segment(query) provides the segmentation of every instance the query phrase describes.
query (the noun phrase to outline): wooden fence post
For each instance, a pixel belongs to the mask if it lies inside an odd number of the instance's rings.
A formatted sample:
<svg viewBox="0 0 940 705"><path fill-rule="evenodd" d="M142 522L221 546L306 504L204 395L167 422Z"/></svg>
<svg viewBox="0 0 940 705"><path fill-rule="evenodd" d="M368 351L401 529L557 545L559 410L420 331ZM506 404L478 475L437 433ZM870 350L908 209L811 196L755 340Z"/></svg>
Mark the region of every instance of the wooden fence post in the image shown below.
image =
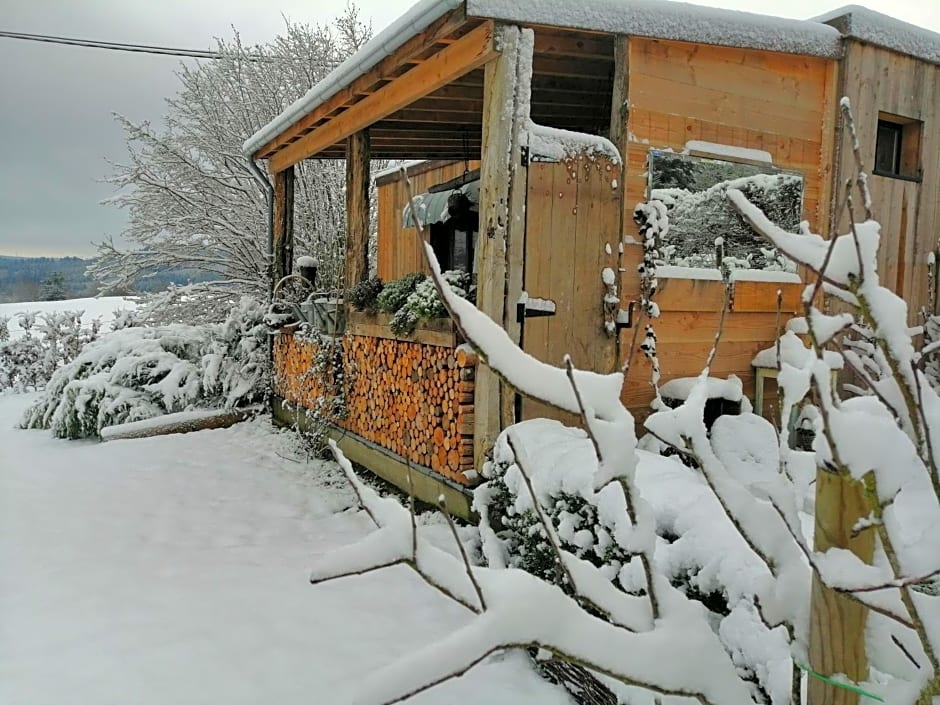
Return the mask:
<svg viewBox="0 0 940 705"><path fill-rule="evenodd" d="M811 597L810 650L810 669L827 677L840 673L857 682L869 679L869 669L865 646L865 633L868 611L864 606L824 586L814 574ZM865 562L872 563L876 533L870 528L854 531L859 520L868 516L869 510L862 483L849 477L821 469L817 471L814 545L816 552L838 547L848 549ZM858 705L859 694L835 687L811 676L808 683L808 705Z"/></svg>
<svg viewBox="0 0 940 705"><path fill-rule="evenodd" d="M370 143L368 129L363 129L347 138L346 147L346 240L345 269L345 288L348 289L368 278L369 269L368 262L369 219Z"/></svg>

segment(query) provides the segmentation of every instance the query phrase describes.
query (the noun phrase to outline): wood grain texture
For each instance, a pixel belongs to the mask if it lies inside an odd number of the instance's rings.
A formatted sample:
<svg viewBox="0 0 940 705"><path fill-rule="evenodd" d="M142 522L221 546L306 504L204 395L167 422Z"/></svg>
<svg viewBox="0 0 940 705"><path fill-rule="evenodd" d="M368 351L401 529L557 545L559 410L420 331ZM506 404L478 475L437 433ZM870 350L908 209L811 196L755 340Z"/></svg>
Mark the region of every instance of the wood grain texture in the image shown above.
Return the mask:
<svg viewBox="0 0 940 705"><path fill-rule="evenodd" d="M273 274L275 282L291 272L293 268L294 179L294 170L292 167L280 172L275 173L273 179L273 257Z"/></svg>
<svg viewBox="0 0 940 705"><path fill-rule="evenodd" d="M414 272L430 273L420 243L416 228L403 228L402 210L407 201L404 183L398 174L383 177L377 185L378 236L377 245L377 273L385 283ZM481 162L476 159L468 162L451 160L431 164L429 168L414 169L414 174L409 176L414 194L424 193L432 186L448 181L461 175L466 171L479 168Z"/></svg>
<svg viewBox="0 0 940 705"><path fill-rule="evenodd" d="M826 587L814 576L811 596L810 665L816 672L828 676L842 673L855 682L868 680L869 672L865 646L866 608ZM822 552L832 548L848 549L866 563L871 563L874 555L875 533L871 528L855 534L852 530L859 520L871 513L860 482L821 470L817 473L814 550ZM808 682L809 702L815 705L855 705L860 701L857 694L832 686L811 677Z"/></svg>
<svg viewBox="0 0 940 705"><path fill-rule="evenodd" d="M647 197L647 159L650 148L682 150L690 139L768 151L776 166L804 174L803 216L815 228L828 221L831 198L831 169L828 165L838 75L834 60L631 37L629 44L629 111L626 130L625 214ZM658 354L663 380L699 375L711 348L725 294L723 282L660 278L656 299L663 316L652 323L659 336ZM776 290L784 292L781 328L799 307L800 285L771 282L736 282L723 338L710 372L713 376L739 375L747 393L753 393L754 375L750 363L755 353L772 345L776 337ZM634 353L634 364L623 390L622 401L640 418L649 413L648 405L653 396L647 360ZM636 290L639 281L634 267L624 266L622 290ZM625 260L639 261L640 244L626 245ZM624 235L640 241L635 225L624 217ZM622 357L626 359L632 330L621 333Z"/></svg>
<svg viewBox="0 0 940 705"><path fill-rule="evenodd" d="M575 367L602 372L611 372L617 365L616 337L609 337L604 330L603 298L606 292L601 273L605 267L617 268L616 252L621 228L620 213L622 198L620 187L621 167L607 158L578 154L558 163L530 163L526 226L525 289L531 297L553 300L555 304L555 316L526 319L523 329L523 349L546 363L561 366L565 356L570 355ZM523 406L523 418L546 416L572 423L574 418L527 399Z"/></svg>
<svg viewBox="0 0 940 705"><path fill-rule="evenodd" d="M345 262L345 286L348 290L369 277L368 244L370 233L370 153L369 134L367 129L358 132L347 138L346 181L346 239Z"/></svg>
<svg viewBox="0 0 940 705"><path fill-rule="evenodd" d="M847 40L843 67L845 92L851 101L863 162L869 171L873 168L879 112L924 122L920 143L920 182L875 175L868 176L874 216L881 224L882 237L878 260L880 280L908 303L908 324L919 323L917 313L929 301L926 262L929 252L937 248L940 235L940 131L937 126L940 115L940 66L854 40ZM841 204L844 191L838 185L855 174L854 158L847 144L842 144L838 156L835 200ZM849 218L844 206L833 209L833 229L838 232L848 232Z"/></svg>

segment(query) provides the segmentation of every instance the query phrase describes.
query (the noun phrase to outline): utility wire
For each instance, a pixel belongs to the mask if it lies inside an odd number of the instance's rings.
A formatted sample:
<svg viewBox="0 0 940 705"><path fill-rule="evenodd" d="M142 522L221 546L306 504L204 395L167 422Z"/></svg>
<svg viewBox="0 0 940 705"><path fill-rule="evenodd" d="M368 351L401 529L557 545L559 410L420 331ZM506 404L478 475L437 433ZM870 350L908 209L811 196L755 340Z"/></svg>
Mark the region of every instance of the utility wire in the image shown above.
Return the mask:
<svg viewBox="0 0 940 705"><path fill-rule="evenodd" d="M177 48L163 46L135 44L92 40L50 35L22 33L0 30L0 37L48 43L122 51L198 58L215 59L222 58L218 52ZM268 57L250 56L251 60L262 60Z"/></svg>

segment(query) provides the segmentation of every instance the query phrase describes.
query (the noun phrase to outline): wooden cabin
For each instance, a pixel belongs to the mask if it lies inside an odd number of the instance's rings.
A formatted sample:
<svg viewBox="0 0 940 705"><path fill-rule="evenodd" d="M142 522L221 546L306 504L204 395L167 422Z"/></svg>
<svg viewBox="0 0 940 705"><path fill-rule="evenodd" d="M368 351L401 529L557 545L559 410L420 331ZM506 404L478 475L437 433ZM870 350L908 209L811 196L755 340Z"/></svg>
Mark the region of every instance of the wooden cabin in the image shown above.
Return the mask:
<svg viewBox="0 0 940 705"><path fill-rule="evenodd" d="M417 195L478 170L475 234L468 238L479 306L530 354L556 365L569 353L577 366L605 372L619 369L637 342L643 248L633 209L653 196L670 202L678 233L686 210L716 203L715 192L733 177L788 196L780 215L826 235L845 218L836 205L851 164L838 128L839 97L847 93L856 105L864 155L896 170L873 178L877 215L884 224L886 278L916 306L926 299L926 271L921 261L938 236L940 36L894 21L885 37L872 30L882 17L858 8L818 20L796 21L666 2L595 0L551 4L535 0L423 0L244 145L247 155L266 162L274 182L273 255L281 276L291 257L293 165L303 159L347 159L347 286L364 280L373 268L386 282L424 268L417 231L407 219L404 185L397 172L379 175L377 203L369 203L370 159L421 160L408 168ZM434 500L443 490L455 511L465 512L469 472L480 466L500 430L519 419L555 413L516 395L462 346L449 320L437 321L404 338L390 332L386 318L349 311L341 355L351 372L345 383L347 413L334 426L349 457L404 488L410 474L418 496ZM746 395L754 395L754 353L771 346L782 325L777 295L782 299L783 322L799 310L800 277L738 235L717 247L719 228L670 242L666 252L675 262L657 272L659 317L655 322L662 381L699 374L713 340L721 308L727 306L724 333L711 374L740 376ZM284 329L275 337L275 413L283 420L302 424L324 387L309 371L318 346ZM642 419L653 396L648 360L637 353L622 394L625 404ZM715 265L727 247L737 263L730 296ZM368 261L369 209L378 209L378 261ZM551 302L551 310L528 311L525 297ZM894 153L881 143L892 129Z"/></svg>

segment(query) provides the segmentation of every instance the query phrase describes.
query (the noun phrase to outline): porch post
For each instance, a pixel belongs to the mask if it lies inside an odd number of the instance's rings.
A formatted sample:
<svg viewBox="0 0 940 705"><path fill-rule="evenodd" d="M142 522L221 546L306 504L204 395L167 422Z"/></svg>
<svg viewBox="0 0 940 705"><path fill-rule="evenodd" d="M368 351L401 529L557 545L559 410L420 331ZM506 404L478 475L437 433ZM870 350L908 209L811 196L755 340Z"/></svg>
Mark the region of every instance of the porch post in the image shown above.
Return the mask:
<svg viewBox="0 0 940 705"><path fill-rule="evenodd" d="M368 244L370 231L369 222L370 150L370 143L368 129L363 129L348 137L346 143L346 242L345 265L345 286L346 290L368 278L369 273L368 252Z"/></svg>
<svg viewBox="0 0 940 705"><path fill-rule="evenodd" d="M519 75L520 29L515 26L497 24L494 32L496 46L502 47L500 54L485 65L480 194L480 230L477 257L477 306L488 316L505 327L514 341L519 342L520 327L515 321L515 304L522 292L525 215L526 172L521 159L520 132L523 127L517 108ZM480 467L486 451L492 447L500 430L515 421L513 393L489 368L482 364L477 371L475 390L474 467Z"/></svg>
<svg viewBox="0 0 940 705"><path fill-rule="evenodd" d="M865 637L868 611L866 607L824 585L814 573L811 593L809 649L810 668L825 676L843 673L855 682L867 680L869 676ZM866 563L872 564L875 542L875 527L857 530L858 521L870 515L870 510L863 483L820 467L817 471L815 517L814 550L822 552L834 547L849 550ZM808 702L812 705L858 705L859 694L832 686L812 676L808 682Z"/></svg>
<svg viewBox="0 0 940 705"><path fill-rule="evenodd" d="M292 271L293 249L294 181L294 167L290 166L283 170L275 173L273 179L274 198L273 211L273 278L275 283L284 276Z"/></svg>

